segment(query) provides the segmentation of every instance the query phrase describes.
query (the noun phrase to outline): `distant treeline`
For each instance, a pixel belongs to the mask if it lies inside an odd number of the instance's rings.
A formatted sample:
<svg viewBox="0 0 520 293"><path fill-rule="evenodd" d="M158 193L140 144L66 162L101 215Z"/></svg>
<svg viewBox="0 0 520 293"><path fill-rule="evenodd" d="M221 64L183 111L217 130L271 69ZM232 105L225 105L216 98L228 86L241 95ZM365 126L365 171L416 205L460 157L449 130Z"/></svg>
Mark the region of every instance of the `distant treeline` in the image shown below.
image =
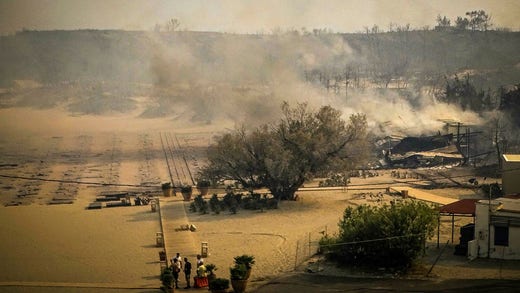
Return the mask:
<svg viewBox="0 0 520 293"><path fill-rule="evenodd" d="M346 88L355 86L362 80L367 80L379 87L386 87L398 80L405 87L411 84L427 84L444 77L469 70L473 71L473 75L483 76L481 86L485 87L517 84L520 74L520 32L494 31L484 31L400 30L389 32L370 31L352 34L324 34L243 35L216 33L184 32L147 32L87 30L73 31L24 31L13 35L0 37L0 87L9 87L13 80L33 80L43 83L55 83L65 81L103 81L155 83L159 78L153 68L153 63L158 55L168 55L171 46L181 46L190 53L188 57L218 67L222 51L234 48L255 48L255 52L240 52L239 54L260 54L276 60L282 58L294 58L297 64L309 52L315 56L314 62L298 64L298 73L302 80L324 83L327 88L341 82ZM305 45L311 40L313 45L319 42L333 53L338 40L343 40L347 48L333 56L320 56L319 52ZM287 56L277 51L281 47L287 48L286 43L294 43L294 52ZM253 65L251 71L257 70Z"/></svg>

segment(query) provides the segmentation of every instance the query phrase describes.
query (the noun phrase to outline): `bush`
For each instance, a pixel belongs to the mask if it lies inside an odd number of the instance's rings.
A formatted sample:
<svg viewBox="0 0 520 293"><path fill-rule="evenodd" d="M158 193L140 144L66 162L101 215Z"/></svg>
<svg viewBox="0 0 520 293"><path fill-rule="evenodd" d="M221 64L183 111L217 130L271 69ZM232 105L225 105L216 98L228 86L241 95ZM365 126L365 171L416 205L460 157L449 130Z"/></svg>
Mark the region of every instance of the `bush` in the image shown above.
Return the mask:
<svg viewBox="0 0 520 293"><path fill-rule="evenodd" d="M230 212L234 214L236 214L237 210L237 208L241 199L242 194L235 194L231 191L232 192L227 192L222 201L225 208L229 209Z"/></svg>
<svg viewBox="0 0 520 293"><path fill-rule="evenodd" d="M320 251L327 252L327 255L343 264L350 264L371 267L381 267L394 268L405 271L420 254L427 238L432 236L438 221L438 215L436 211L424 202L412 201L405 201L391 205L375 206L362 205L355 208L349 207L345 210L343 218L339 223L339 234L336 238L328 237L322 238L320 242Z"/></svg>
<svg viewBox="0 0 520 293"><path fill-rule="evenodd" d="M209 187L210 187L211 183L209 180L202 179L197 181L197 185L196 186L200 188Z"/></svg>
<svg viewBox="0 0 520 293"><path fill-rule="evenodd" d="M203 195L197 195L194 199L193 205L193 209L191 205L190 206L190 211L194 211L194 212L198 211L203 214L209 213L208 212L208 202L201 196Z"/></svg>
<svg viewBox="0 0 520 293"><path fill-rule="evenodd" d="M227 279L221 278L217 278L215 279L210 281L209 284L209 290L225 290L229 288L229 280Z"/></svg>
<svg viewBox="0 0 520 293"><path fill-rule="evenodd" d="M219 214L221 210L221 205L219 200L217 194L213 194L213 195L209 201L209 204L211 211L216 212L214 213Z"/></svg>
<svg viewBox="0 0 520 293"><path fill-rule="evenodd" d="M235 194L232 190L228 190L223 198L219 199L217 194L213 194L209 201L205 200L200 194L196 196L193 202L188 209L192 212L200 211L198 212L205 214L210 210L218 215L221 211L228 210L235 215L238 208L253 210L276 209L278 208L278 200L265 194L252 193L252 194L245 196L241 193Z"/></svg>
<svg viewBox="0 0 520 293"><path fill-rule="evenodd" d="M245 265L243 264L235 264L235 266L231 267L230 270L230 276L232 280L245 280L247 275L247 269Z"/></svg>
<svg viewBox="0 0 520 293"><path fill-rule="evenodd" d="M319 183L319 187L329 187L346 186L349 181L349 178L342 174L332 174L331 176L324 181L320 181Z"/></svg>
<svg viewBox="0 0 520 293"><path fill-rule="evenodd" d="M234 261L235 265L239 265L243 264L244 265L246 269L251 269L252 265L256 264L255 263L255 258L253 255L249 255L243 254L245 255L242 255L234 257Z"/></svg>
<svg viewBox="0 0 520 293"><path fill-rule="evenodd" d="M263 195L256 193L251 193L251 194L241 199L241 207L244 209L255 210L274 209L278 208L278 200L272 197L268 197L267 193Z"/></svg>
<svg viewBox="0 0 520 293"><path fill-rule="evenodd" d="M169 182L165 182L167 183L162 183L161 185L161 189L164 190L170 189L171 187L171 183Z"/></svg>
<svg viewBox="0 0 520 293"><path fill-rule="evenodd" d="M491 194L491 198L497 198L503 196L503 191L498 183L492 183L490 184L484 184L480 185L480 188L485 195L487 197L489 197Z"/></svg>
<svg viewBox="0 0 520 293"><path fill-rule="evenodd" d="M180 191L181 189L181 193L188 193L192 192L192 186L190 185L183 185L182 187L181 185Z"/></svg>
<svg viewBox="0 0 520 293"><path fill-rule="evenodd" d="M172 268L168 267L161 272L160 280L165 288L172 288L174 279Z"/></svg>
<svg viewBox="0 0 520 293"><path fill-rule="evenodd" d="M195 202L191 202L189 207L189 211L192 212L197 212L197 204L196 206Z"/></svg>
<svg viewBox="0 0 520 293"><path fill-rule="evenodd" d="M205 264L206 270L209 273L207 274L211 274L217 270L217 268L215 264L207 264L206 266Z"/></svg>

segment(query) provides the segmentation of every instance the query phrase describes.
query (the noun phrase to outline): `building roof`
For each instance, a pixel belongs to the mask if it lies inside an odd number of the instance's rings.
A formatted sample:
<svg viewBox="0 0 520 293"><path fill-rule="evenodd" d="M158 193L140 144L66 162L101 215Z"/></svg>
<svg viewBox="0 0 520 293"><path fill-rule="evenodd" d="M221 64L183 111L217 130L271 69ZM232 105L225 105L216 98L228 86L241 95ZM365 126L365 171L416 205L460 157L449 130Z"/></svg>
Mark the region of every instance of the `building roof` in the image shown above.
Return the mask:
<svg viewBox="0 0 520 293"><path fill-rule="evenodd" d="M392 148L391 152L394 154L404 154L408 152L414 152L429 151L435 149L442 148L448 146L453 138L453 134L449 134L445 135L440 135L417 137L408 137L404 138L396 145Z"/></svg>
<svg viewBox="0 0 520 293"><path fill-rule="evenodd" d="M520 154L503 154L503 157L506 162L520 162Z"/></svg>
<svg viewBox="0 0 520 293"><path fill-rule="evenodd" d="M516 213L520 213L520 201L519 199L507 198L502 197L497 199L501 204L501 206L497 210L511 212Z"/></svg>
<svg viewBox="0 0 520 293"><path fill-rule="evenodd" d="M445 205L440 208L440 213L451 214L474 216L475 215L476 203L480 200L478 199L464 199Z"/></svg>

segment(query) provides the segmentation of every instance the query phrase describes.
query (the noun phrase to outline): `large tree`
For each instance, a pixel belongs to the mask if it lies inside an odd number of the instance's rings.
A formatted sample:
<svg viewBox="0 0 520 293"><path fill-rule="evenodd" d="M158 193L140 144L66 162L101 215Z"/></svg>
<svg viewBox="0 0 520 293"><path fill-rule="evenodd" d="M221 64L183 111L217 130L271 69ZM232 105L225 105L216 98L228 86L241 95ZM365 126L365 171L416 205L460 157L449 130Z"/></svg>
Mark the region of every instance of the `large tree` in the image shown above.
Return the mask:
<svg viewBox="0 0 520 293"><path fill-rule="evenodd" d="M219 137L214 145L210 146L208 153L208 164L202 172L204 176L219 179L235 179L245 187L267 187L276 199L293 199L296 191L302 186L305 181L311 179L318 173L325 171L343 170L354 166L365 158L366 153L366 119L364 115L358 114L351 115L348 123L341 118L341 112L329 106L325 106L314 112L310 111L306 103L300 104L292 108L286 102L282 106L283 118L276 124L269 124L263 125L251 131L241 128Z"/></svg>

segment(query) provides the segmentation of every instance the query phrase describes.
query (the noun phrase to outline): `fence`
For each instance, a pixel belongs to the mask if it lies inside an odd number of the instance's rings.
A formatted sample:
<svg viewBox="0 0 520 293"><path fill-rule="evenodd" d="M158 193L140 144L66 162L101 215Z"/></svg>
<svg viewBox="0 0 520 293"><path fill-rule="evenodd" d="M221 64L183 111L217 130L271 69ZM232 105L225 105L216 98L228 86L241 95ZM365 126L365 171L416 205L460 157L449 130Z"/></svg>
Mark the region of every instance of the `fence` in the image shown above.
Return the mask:
<svg viewBox="0 0 520 293"><path fill-rule="evenodd" d="M319 252L320 246L319 241L323 236L328 235L327 226L325 226L324 229L312 232L308 232L306 236L298 239L296 245L295 264L294 268L296 269L297 267L309 259L314 255ZM422 237L426 240L426 235L422 233L417 234L411 234L398 236L394 236L376 239L340 243L336 243L328 246L341 246L359 244L363 245L376 242L388 241L405 238L416 237Z"/></svg>
<svg viewBox="0 0 520 293"><path fill-rule="evenodd" d="M324 236L328 234L327 226L325 226L320 229L317 229L313 231L306 233L306 235L299 238L296 243L295 261L294 266L295 269L300 265L309 259L319 251L319 240Z"/></svg>

